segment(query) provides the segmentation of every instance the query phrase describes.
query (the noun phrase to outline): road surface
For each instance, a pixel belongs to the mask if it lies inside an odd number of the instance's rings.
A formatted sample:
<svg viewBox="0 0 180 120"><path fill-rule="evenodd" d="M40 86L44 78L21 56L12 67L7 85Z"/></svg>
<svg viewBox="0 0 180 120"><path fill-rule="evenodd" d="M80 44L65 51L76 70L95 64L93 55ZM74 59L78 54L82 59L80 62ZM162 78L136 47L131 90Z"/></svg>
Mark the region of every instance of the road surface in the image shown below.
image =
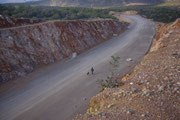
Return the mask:
<svg viewBox="0 0 180 120"><path fill-rule="evenodd" d="M120 56L120 66L118 69L120 76L131 71L136 64L141 61L151 45L153 38L155 34L155 28L152 22L139 16L134 16L122 15L132 22L127 31L120 35L92 49L87 52L80 55L74 59L63 62L58 62L39 69L36 71L30 74L21 80L17 80L13 88L0 95L0 120L64 120L71 119L78 113L82 113L86 112L90 98L98 93L100 89L96 80L107 77L113 69L109 63L112 55L116 56ZM92 66L95 68L95 75L85 75ZM133 61L129 62L126 61L127 58L132 58Z"/></svg>

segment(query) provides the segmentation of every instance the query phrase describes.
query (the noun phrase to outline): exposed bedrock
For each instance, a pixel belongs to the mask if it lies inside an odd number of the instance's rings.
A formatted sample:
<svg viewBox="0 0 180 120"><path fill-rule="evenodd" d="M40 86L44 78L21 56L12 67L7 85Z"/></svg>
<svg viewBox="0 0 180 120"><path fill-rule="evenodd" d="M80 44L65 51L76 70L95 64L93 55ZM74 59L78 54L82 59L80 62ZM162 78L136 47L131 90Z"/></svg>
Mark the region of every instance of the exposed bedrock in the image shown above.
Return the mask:
<svg viewBox="0 0 180 120"><path fill-rule="evenodd" d="M6 81L15 79L21 76L25 76L28 73L32 72L33 70L41 65L44 65L52 63L56 61L59 61L63 59L71 57L73 53L79 54L107 40L111 38L117 34L119 34L125 30L128 24L126 23L111 20L107 19L108 20L86 21L56 21L43 23L12 28L0 29L0 81L1 83Z"/></svg>
<svg viewBox="0 0 180 120"><path fill-rule="evenodd" d="M0 28L6 28L20 26L31 24L39 23L43 21L37 19L37 20L22 18L18 19L14 18L0 15Z"/></svg>

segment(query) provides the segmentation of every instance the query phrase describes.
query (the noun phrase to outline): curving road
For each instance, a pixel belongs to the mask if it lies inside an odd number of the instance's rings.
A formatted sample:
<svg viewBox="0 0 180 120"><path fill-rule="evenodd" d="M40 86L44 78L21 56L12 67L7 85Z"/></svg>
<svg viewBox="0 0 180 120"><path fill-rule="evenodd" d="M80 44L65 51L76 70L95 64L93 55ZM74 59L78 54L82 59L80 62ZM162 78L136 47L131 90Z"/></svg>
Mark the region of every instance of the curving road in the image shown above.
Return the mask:
<svg viewBox="0 0 180 120"><path fill-rule="evenodd" d="M86 111L90 98L98 93L100 89L97 83L97 79L104 78L109 75L110 71L112 71L112 67L109 63L112 55L120 56L120 66L118 70L121 76L126 73L130 72L135 65L142 60L144 56L148 51L153 39L153 37L155 34L155 28L152 22L139 16L132 16L125 15L121 16L131 20L131 24L126 32L125 32L119 36L114 38L95 48L90 50L86 53L82 54L74 59L63 62L53 64L42 68L30 74L21 80L17 80L16 85L11 89L0 95L0 120L63 120L70 119L78 113L82 113ZM85 75L92 65L95 69L95 75ZM129 62L125 60L132 57L133 61ZM23 81L29 81L24 84L20 84ZM18 83L21 85L19 89Z"/></svg>

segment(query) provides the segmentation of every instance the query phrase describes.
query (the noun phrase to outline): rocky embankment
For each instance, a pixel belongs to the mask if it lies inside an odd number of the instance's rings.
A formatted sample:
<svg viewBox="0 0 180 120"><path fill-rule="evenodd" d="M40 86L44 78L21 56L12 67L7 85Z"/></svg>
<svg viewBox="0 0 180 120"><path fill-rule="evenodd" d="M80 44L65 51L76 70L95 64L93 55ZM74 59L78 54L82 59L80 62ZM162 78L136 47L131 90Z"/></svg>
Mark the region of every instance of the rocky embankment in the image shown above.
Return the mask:
<svg viewBox="0 0 180 120"><path fill-rule="evenodd" d="M108 88L91 99L90 103L89 108L86 114L82 115L78 115L75 119L92 120L125 120L129 119L138 120L180 120L180 18L173 23L164 25L159 28L153 46L148 54L144 58L144 60L140 64L136 66L133 72L129 75L125 75L123 78L118 80L122 82L121 83L118 88ZM112 76L115 77L119 76Z"/></svg>
<svg viewBox="0 0 180 120"><path fill-rule="evenodd" d="M119 34L124 31L127 27L128 23L115 21L108 19L104 20L84 21L55 21L23 26L10 28L0 29L0 82L3 82L14 79L20 76L24 76L28 73L32 71L39 66L51 63L65 59L71 57L73 53L79 54L94 47L95 46Z"/></svg>
<svg viewBox="0 0 180 120"><path fill-rule="evenodd" d="M0 29L3 28L15 27L20 26L32 24L39 23L43 21L36 19L38 20L28 19L22 18L18 19L10 17L7 17L0 15Z"/></svg>

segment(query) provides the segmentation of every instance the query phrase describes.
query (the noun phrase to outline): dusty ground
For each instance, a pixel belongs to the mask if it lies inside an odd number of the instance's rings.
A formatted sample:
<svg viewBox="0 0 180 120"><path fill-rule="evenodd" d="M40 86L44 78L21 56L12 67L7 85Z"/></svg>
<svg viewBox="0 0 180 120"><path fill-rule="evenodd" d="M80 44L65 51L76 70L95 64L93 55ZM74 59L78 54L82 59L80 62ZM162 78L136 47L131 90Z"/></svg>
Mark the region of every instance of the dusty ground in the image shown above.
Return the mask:
<svg viewBox="0 0 180 120"><path fill-rule="evenodd" d="M135 68L131 75L127 75L121 80L124 84L123 86L119 86L119 88L111 88L113 89L108 88L103 91L96 96L92 98L87 113L83 115L79 115L74 119L87 120L179 120L180 118L180 19L175 22L171 24L161 26L158 31L155 42L154 41L153 46L150 51L145 57L143 61L137 66Z"/></svg>
<svg viewBox="0 0 180 120"><path fill-rule="evenodd" d="M138 6L143 5L149 5L146 3L129 3L125 5L128 6L137 6L140 5Z"/></svg>
<svg viewBox="0 0 180 120"><path fill-rule="evenodd" d="M135 11L131 11L117 12L111 11L108 13L119 19L119 21L124 22L126 22L131 23L132 21L126 18L122 17L122 15L137 15L137 12Z"/></svg>

